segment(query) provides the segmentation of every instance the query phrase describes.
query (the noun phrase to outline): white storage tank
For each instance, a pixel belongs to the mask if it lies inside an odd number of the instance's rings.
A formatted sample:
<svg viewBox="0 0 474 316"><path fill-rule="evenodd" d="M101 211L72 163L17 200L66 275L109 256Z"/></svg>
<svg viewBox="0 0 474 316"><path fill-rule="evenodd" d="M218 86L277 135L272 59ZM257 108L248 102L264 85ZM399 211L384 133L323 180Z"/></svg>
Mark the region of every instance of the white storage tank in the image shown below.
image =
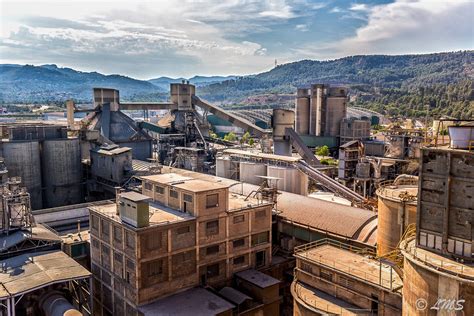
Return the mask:
<svg viewBox="0 0 474 316"><path fill-rule="evenodd" d="M14 142L6 142L2 143L2 154L10 177L15 176L21 177L23 185L25 186L30 194L32 209L40 209L43 207L42 196L42 178L41 171L40 148L38 141L16 141Z"/></svg>
<svg viewBox="0 0 474 316"><path fill-rule="evenodd" d="M267 167L265 164L259 163L244 162L240 162L240 181L243 182L252 184L256 185L260 185L263 181L263 179L257 176L266 176L267 174Z"/></svg>
<svg viewBox="0 0 474 316"><path fill-rule="evenodd" d="M54 207L72 204L82 203L82 179L80 145L78 139L58 139L44 141L42 153L43 179L45 190L44 198L45 196L44 207Z"/></svg>
<svg viewBox="0 0 474 316"><path fill-rule="evenodd" d="M302 195L308 195L308 176L297 169L291 167L287 167L267 166L267 176L281 178L278 182L277 188L280 190Z"/></svg>
<svg viewBox="0 0 474 316"><path fill-rule="evenodd" d="M474 147L474 126L450 126L448 127L450 139L450 147L457 149L468 149L469 146Z"/></svg>

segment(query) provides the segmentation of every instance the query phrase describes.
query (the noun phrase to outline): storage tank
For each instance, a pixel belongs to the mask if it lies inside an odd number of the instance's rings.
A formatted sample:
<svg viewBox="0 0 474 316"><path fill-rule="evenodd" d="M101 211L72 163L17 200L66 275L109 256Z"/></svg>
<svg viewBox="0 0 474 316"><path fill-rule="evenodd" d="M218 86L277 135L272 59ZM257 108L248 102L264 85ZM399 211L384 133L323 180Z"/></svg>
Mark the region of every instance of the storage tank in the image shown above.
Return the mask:
<svg viewBox="0 0 474 316"><path fill-rule="evenodd" d="M321 136L322 128L321 123L322 125L322 119L324 103L324 84L313 84L311 87L310 111L309 132L310 136L311 135Z"/></svg>
<svg viewBox="0 0 474 316"><path fill-rule="evenodd" d="M274 109L272 117L273 136L274 144L274 154L278 155L291 156L291 145L289 139L285 135L285 129L294 127L295 116L295 112L293 110L281 109Z"/></svg>
<svg viewBox="0 0 474 316"><path fill-rule="evenodd" d="M450 139L450 147L458 149L467 149L471 146L474 147L474 126L450 126L448 127ZM471 145L471 141L473 142Z"/></svg>
<svg viewBox="0 0 474 316"><path fill-rule="evenodd" d="M43 207L42 194L42 178L41 171L40 148L38 141L17 141L13 142L2 142L2 155L4 158L10 177L21 177L22 182L30 194L31 202L32 209L40 209Z"/></svg>
<svg viewBox="0 0 474 316"><path fill-rule="evenodd" d="M240 162L240 181L243 182L252 184L256 185L260 185L263 181L263 179L257 176L266 176L267 174L267 167L265 164L259 163L244 162Z"/></svg>
<svg viewBox="0 0 474 316"><path fill-rule="evenodd" d="M326 102L326 117L325 132L323 136L333 136L331 137L339 136L340 130L341 121L346 117L347 107L347 98L345 95L340 97L338 93L338 96L332 96L327 97ZM331 92L333 89L331 87Z"/></svg>
<svg viewBox="0 0 474 316"><path fill-rule="evenodd" d="M377 255L381 256L395 249L408 225L416 222L416 216L418 189L417 180L406 181L402 181L403 176L399 176L394 183L380 187L376 192L378 199L378 218L377 241Z"/></svg>
<svg viewBox="0 0 474 316"><path fill-rule="evenodd" d="M366 159L363 158L356 166L356 177L362 179L369 179L370 177L370 166L371 166L370 162Z"/></svg>
<svg viewBox="0 0 474 316"><path fill-rule="evenodd" d="M310 106L310 101L308 89L298 89L297 92L295 108L296 112L295 127L296 132L301 135L309 135Z"/></svg>
<svg viewBox="0 0 474 316"><path fill-rule="evenodd" d="M308 176L297 169L291 167L287 167L267 166L267 176L279 178L282 179L278 181L277 188L280 190L302 195L308 195Z"/></svg>
<svg viewBox="0 0 474 316"><path fill-rule="evenodd" d="M406 316L417 315L473 315L474 309L474 280L472 276L474 272L472 265L467 265L438 255L434 253L415 246L415 239L407 242L403 242L401 246L402 252L404 258L403 269L403 286L402 315Z"/></svg>
<svg viewBox="0 0 474 316"><path fill-rule="evenodd" d="M45 189L45 196L44 207L54 207L72 204L82 203L82 175L81 166L80 145L78 139L60 139L58 140L48 140L43 143L42 158L43 176L43 181Z"/></svg>

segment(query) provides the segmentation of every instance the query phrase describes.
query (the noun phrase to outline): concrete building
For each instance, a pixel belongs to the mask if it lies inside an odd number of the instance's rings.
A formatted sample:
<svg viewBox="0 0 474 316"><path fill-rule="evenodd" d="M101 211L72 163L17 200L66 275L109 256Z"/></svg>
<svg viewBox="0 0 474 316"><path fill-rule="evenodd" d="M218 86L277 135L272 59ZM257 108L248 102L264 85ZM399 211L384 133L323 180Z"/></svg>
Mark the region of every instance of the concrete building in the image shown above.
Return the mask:
<svg viewBox="0 0 474 316"><path fill-rule="evenodd" d="M294 299L294 315L325 315L329 314L344 315L400 315L402 306L402 299L400 291L403 282L390 266L372 258L373 253L363 249L328 240L321 240L295 248L296 266L292 291Z"/></svg>
<svg viewBox="0 0 474 316"><path fill-rule="evenodd" d="M151 303L162 297L184 289L200 285L221 286L225 285L231 280L233 273L250 268L261 268L269 266L271 255L271 204L264 201L235 194L230 194L228 185L221 183L195 179L171 173L142 177L142 194L131 192L121 194L118 202L91 208L91 249L92 271L94 276L95 302L95 315L122 314L133 315L139 308Z"/></svg>
<svg viewBox="0 0 474 316"><path fill-rule="evenodd" d="M341 119L340 128L340 144L342 145L348 142L355 140L370 140L371 121L367 119L347 118Z"/></svg>
<svg viewBox="0 0 474 316"><path fill-rule="evenodd" d="M403 315L410 315L414 314L429 315L436 313L461 313L471 316L474 312L474 295L473 236L472 229L474 197L474 153L469 150L434 147L421 149L421 158L418 207L417 206L416 238L404 241L400 246L404 261Z"/></svg>

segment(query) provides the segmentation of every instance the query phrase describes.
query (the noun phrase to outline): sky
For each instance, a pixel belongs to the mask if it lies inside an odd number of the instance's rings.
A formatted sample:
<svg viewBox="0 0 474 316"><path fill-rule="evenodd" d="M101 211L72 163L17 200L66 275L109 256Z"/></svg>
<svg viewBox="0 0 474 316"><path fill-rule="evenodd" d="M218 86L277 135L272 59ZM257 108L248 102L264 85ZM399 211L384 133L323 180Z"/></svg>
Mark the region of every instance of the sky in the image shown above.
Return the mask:
<svg viewBox="0 0 474 316"><path fill-rule="evenodd" d="M328 60L352 55L371 54L413 54L474 49L474 0L287 0L156 0L150 1L76 0L0 0L0 63L35 64L54 64L83 71L96 71L107 74L120 74L142 79L148 79L162 76L189 77L196 75L243 75L271 70L276 62L280 64L306 59Z"/></svg>

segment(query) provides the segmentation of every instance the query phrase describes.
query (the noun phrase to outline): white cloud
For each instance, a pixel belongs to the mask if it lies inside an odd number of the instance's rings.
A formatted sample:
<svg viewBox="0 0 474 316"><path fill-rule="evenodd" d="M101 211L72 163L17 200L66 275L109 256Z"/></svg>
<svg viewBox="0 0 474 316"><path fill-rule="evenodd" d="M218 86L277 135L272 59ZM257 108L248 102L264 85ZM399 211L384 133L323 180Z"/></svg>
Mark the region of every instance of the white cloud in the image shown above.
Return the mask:
<svg viewBox="0 0 474 316"><path fill-rule="evenodd" d="M472 14L474 3L468 0L444 1L422 0L399 0L394 3L370 7L368 11L367 24L359 28L354 36L335 42L329 42L316 48L313 43L294 51L303 57L310 58L329 59L351 55L364 54L390 54L423 53L458 50L473 49L474 31L472 25Z"/></svg>
<svg viewBox="0 0 474 316"><path fill-rule="evenodd" d="M349 9L349 10L356 11L368 11L370 10L369 6L368 6L365 4L352 4L350 8Z"/></svg>
<svg viewBox="0 0 474 316"><path fill-rule="evenodd" d="M246 32L270 32L272 23L299 16L294 11L294 7L310 4L280 0L232 0L226 1L214 0L200 1L184 0L179 3L162 0L152 1L144 0L132 3L102 0L98 2L90 1L71 1L66 3L58 0L45 0L27 4L22 0L2 1L2 13L0 45L2 62L11 62L20 60L24 63L57 63L84 69L108 72L121 72L124 67L132 70L128 75L143 77L167 74L177 75L210 74L244 74L264 70L270 64L274 57L267 56L267 49L258 43L228 39L243 37Z"/></svg>
<svg viewBox="0 0 474 316"><path fill-rule="evenodd" d="M297 24L295 27L296 30L303 32L307 32L309 30L309 26L306 24Z"/></svg>

